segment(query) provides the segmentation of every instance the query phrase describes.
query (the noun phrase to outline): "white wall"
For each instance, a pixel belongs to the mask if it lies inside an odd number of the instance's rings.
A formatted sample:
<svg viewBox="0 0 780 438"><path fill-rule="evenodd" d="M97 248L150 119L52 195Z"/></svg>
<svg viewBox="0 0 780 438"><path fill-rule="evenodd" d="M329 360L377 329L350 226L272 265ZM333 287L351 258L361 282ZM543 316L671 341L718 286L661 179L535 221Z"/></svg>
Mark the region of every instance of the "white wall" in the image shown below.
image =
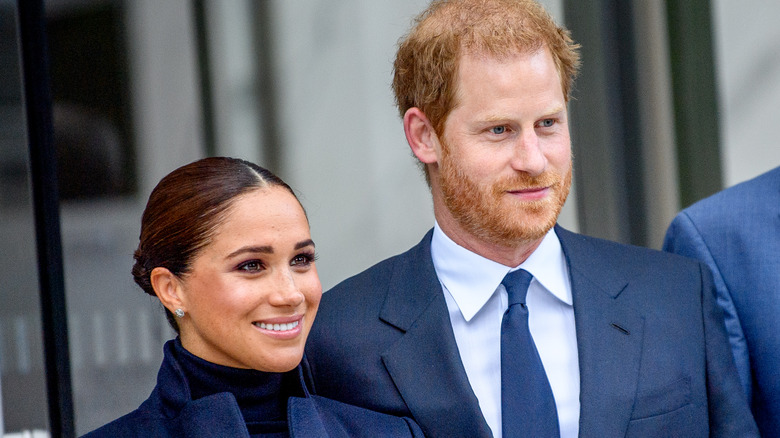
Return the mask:
<svg viewBox="0 0 780 438"><path fill-rule="evenodd" d="M722 159L725 186L730 186L753 177L780 165L780 144L777 131L780 126L780 28L777 24L777 19L780 15L780 2L769 0L713 0L713 23L715 31L716 61L716 73L719 83L722 149Z"/></svg>
<svg viewBox="0 0 780 438"><path fill-rule="evenodd" d="M273 22L279 24L274 30L277 44L274 50L279 55L277 69L280 82L275 88L281 105L279 117L281 138L284 144L282 176L298 191L308 212L319 256L318 269L325 288L381 259L412 246L433 223L428 192L406 145L400 120L396 113L390 90L391 66L394 44L408 26L410 16L423 7L425 1L411 0L387 2L295 0L275 2Z"/></svg>
<svg viewBox="0 0 780 438"><path fill-rule="evenodd" d="M197 61L194 42L193 14L187 2L175 2L151 0L134 0L126 2L126 21L128 38L133 118L137 147L138 174L140 183L139 194L143 204L153 188L161 178L176 168L203 156L201 108L198 90Z"/></svg>

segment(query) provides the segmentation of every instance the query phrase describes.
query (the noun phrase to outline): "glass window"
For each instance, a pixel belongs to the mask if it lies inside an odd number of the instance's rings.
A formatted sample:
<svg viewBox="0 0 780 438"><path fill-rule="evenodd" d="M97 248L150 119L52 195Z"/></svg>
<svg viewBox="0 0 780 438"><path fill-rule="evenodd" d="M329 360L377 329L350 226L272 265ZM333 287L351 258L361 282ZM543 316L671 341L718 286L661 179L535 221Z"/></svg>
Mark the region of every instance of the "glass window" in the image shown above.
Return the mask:
<svg viewBox="0 0 780 438"><path fill-rule="evenodd" d="M16 2L0 1L0 127L0 231L0 323L0 381L2 410L0 414L0 434L48 429L48 416L41 328L36 240L30 185L30 172L21 76Z"/></svg>
<svg viewBox="0 0 780 438"><path fill-rule="evenodd" d="M141 214L147 193L140 193L138 181L139 167L136 160L136 128L133 117L134 97L131 90L135 80L131 74L131 45L128 41L128 16L125 1L50 1L46 11L46 27L51 69L54 144L57 152L62 241L76 435L81 435L137 408L149 395L155 383L164 341L173 337L158 300L143 293L131 277L133 253L137 245ZM159 153L170 153L162 146Z"/></svg>

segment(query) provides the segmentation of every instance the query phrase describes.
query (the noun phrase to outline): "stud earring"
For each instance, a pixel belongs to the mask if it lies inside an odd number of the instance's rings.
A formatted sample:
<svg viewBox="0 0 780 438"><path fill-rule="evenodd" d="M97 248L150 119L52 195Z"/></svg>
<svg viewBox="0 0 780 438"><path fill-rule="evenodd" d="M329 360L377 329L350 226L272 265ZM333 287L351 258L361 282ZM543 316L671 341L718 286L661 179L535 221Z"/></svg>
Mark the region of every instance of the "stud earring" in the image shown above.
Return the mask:
<svg viewBox="0 0 780 438"><path fill-rule="evenodd" d="M184 317L185 313L184 309L178 308L174 311L175 316L179 318L180 318Z"/></svg>

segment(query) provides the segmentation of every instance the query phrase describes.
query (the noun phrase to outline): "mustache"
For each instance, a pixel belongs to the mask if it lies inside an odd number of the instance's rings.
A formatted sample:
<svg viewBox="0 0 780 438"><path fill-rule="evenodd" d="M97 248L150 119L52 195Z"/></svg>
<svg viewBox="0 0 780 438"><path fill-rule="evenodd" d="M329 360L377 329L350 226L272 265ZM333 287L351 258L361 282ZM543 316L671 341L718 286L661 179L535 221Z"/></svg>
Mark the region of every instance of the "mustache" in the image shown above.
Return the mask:
<svg viewBox="0 0 780 438"><path fill-rule="evenodd" d="M527 174L521 173L499 179L491 184L493 192L497 194L509 191L517 191L535 188L554 187L562 184L562 176L552 171L548 171L540 175L532 176Z"/></svg>

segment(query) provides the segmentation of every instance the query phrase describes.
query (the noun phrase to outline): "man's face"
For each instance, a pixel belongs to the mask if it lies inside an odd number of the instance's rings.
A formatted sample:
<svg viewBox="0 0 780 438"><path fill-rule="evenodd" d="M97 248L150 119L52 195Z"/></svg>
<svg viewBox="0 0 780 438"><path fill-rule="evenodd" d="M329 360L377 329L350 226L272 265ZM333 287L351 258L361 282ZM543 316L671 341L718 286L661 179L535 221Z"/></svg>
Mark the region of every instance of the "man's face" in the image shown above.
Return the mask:
<svg viewBox="0 0 780 438"><path fill-rule="evenodd" d="M513 247L541 239L555 223L570 190L572 164L566 105L558 73L548 50L541 50L532 54L515 56L504 60L468 55L462 57L459 69L456 105L447 118L441 140L438 172L442 200L456 226L481 242L506 247Z"/></svg>

